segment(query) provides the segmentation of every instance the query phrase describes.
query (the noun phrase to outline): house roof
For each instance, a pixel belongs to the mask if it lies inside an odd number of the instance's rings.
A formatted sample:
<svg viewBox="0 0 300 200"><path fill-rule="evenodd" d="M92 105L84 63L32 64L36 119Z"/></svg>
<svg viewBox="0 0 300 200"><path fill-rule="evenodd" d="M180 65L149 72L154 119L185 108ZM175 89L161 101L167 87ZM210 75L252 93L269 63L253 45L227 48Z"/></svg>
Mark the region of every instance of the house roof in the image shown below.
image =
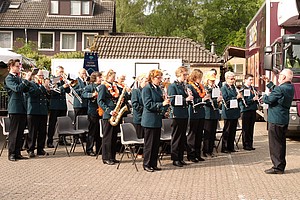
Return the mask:
<svg viewBox="0 0 300 200"><path fill-rule="evenodd" d="M0 26L3 30L3 28L40 29L55 29L84 30L107 30L111 32L113 31L114 9L114 2L110 1L94 0L95 3L94 14L93 16L65 16L59 15L57 16L48 14L49 7L48 0L11 0L12 3L20 3L20 8L14 9L2 8L2 12L0 12Z"/></svg>
<svg viewBox="0 0 300 200"><path fill-rule="evenodd" d="M195 42L190 39L181 38L177 37L165 37L143 36L101 36L99 35L95 37L91 50L98 53L99 58L106 59L181 59L185 62L194 63L201 63L205 64L214 63L220 63L219 57L215 54L213 54L198 43Z"/></svg>

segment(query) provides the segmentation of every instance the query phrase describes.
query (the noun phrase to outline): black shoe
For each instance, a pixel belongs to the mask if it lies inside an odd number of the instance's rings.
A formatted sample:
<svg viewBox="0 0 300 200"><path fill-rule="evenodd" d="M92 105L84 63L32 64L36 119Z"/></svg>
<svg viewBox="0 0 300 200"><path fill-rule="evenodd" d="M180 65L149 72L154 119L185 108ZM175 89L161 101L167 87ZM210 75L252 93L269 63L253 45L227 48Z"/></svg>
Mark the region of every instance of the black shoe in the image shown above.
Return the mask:
<svg viewBox="0 0 300 200"><path fill-rule="evenodd" d="M47 146L49 148L54 148L54 145L52 143L48 143Z"/></svg>
<svg viewBox="0 0 300 200"><path fill-rule="evenodd" d="M110 160L103 160L103 163L109 165L114 165L116 163Z"/></svg>
<svg viewBox="0 0 300 200"><path fill-rule="evenodd" d="M43 150L39 152L37 152L38 157L39 156L48 156L50 154Z"/></svg>
<svg viewBox="0 0 300 200"><path fill-rule="evenodd" d="M112 162L116 163L120 163L120 161L115 159L111 159Z"/></svg>
<svg viewBox="0 0 300 200"><path fill-rule="evenodd" d="M255 150L257 148L251 147L251 150Z"/></svg>
<svg viewBox="0 0 300 200"><path fill-rule="evenodd" d="M264 171L266 174L282 174L285 172L282 170L277 169L273 168L271 168Z"/></svg>
<svg viewBox="0 0 300 200"><path fill-rule="evenodd" d="M183 167L183 164L179 161L173 161L173 165L179 167Z"/></svg>
<svg viewBox="0 0 300 200"><path fill-rule="evenodd" d="M250 147L243 147L244 150L251 151L253 149Z"/></svg>
<svg viewBox="0 0 300 200"><path fill-rule="evenodd" d="M203 157L208 157L209 154L207 153L203 153Z"/></svg>
<svg viewBox="0 0 300 200"><path fill-rule="evenodd" d="M158 171L162 170L162 168L156 167L152 167L153 170Z"/></svg>
<svg viewBox="0 0 300 200"><path fill-rule="evenodd" d="M86 151L87 155L92 156L96 156L96 154L92 151L87 151L87 153Z"/></svg>
<svg viewBox="0 0 300 200"><path fill-rule="evenodd" d="M182 160L183 161L178 161L183 165L187 165L187 163L186 162Z"/></svg>
<svg viewBox="0 0 300 200"><path fill-rule="evenodd" d="M148 166L144 166L144 170L148 172L154 172L154 169L153 168Z"/></svg>
<svg viewBox="0 0 300 200"><path fill-rule="evenodd" d="M193 159L189 159L187 160L195 163L198 163L200 161L196 158L191 158Z"/></svg>
<svg viewBox="0 0 300 200"><path fill-rule="evenodd" d="M12 154L8 156L8 160L11 161L17 161L17 159L16 159L14 154Z"/></svg>
<svg viewBox="0 0 300 200"><path fill-rule="evenodd" d="M35 157L35 153L32 151L28 151L28 154L29 158L34 158Z"/></svg>
<svg viewBox="0 0 300 200"><path fill-rule="evenodd" d="M200 161L204 161L206 160L200 157L198 157L197 160Z"/></svg>
<svg viewBox="0 0 300 200"><path fill-rule="evenodd" d="M220 151L222 152L220 153L231 153L227 150L225 149Z"/></svg>
<svg viewBox="0 0 300 200"><path fill-rule="evenodd" d="M17 155L16 154L15 159L20 160L24 159L28 159L28 157L25 157L21 155Z"/></svg>
<svg viewBox="0 0 300 200"><path fill-rule="evenodd" d="M235 152L239 152L237 150L233 149L234 150L230 150L230 152L234 153Z"/></svg>

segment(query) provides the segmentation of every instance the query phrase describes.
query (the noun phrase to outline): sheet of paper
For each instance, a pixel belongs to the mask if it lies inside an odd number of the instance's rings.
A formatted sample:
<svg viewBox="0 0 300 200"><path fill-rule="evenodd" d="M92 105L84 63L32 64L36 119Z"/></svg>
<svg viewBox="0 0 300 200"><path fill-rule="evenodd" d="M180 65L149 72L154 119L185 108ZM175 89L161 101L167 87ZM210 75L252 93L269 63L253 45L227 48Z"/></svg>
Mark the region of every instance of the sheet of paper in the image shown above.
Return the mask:
<svg viewBox="0 0 300 200"><path fill-rule="evenodd" d="M230 100L230 108L238 108L238 103L237 99L233 99L235 100Z"/></svg>
<svg viewBox="0 0 300 200"><path fill-rule="evenodd" d="M213 88L212 93L212 98L216 98L220 96L220 88Z"/></svg>
<svg viewBox="0 0 300 200"><path fill-rule="evenodd" d="M175 106L182 106L183 104L183 99L182 95L175 95Z"/></svg>
<svg viewBox="0 0 300 200"><path fill-rule="evenodd" d="M250 89L244 89L244 96L246 97L250 96Z"/></svg>

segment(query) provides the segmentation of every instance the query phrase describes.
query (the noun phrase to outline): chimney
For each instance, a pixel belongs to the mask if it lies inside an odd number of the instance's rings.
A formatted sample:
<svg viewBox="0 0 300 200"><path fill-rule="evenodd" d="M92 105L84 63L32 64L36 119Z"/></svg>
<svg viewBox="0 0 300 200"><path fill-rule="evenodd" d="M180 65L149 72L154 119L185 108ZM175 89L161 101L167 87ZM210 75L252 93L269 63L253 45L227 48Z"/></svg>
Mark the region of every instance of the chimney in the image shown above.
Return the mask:
<svg viewBox="0 0 300 200"><path fill-rule="evenodd" d="M215 46L216 46L214 42L212 42L211 45L211 53L215 54Z"/></svg>

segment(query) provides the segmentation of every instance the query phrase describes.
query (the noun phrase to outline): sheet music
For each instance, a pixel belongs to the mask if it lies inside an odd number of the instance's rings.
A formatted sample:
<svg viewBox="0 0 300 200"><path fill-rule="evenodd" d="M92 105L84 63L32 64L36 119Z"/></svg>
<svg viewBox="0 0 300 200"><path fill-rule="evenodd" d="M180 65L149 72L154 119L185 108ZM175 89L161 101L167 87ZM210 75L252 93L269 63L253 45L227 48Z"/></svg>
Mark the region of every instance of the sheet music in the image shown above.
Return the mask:
<svg viewBox="0 0 300 200"><path fill-rule="evenodd" d="M237 99L233 99L235 100L230 100L230 108L238 108L238 103Z"/></svg>
<svg viewBox="0 0 300 200"><path fill-rule="evenodd" d="M220 88L213 88L212 91L212 98L216 98L220 96Z"/></svg>
<svg viewBox="0 0 300 200"><path fill-rule="evenodd" d="M182 95L175 95L175 106L182 106L183 104L183 99Z"/></svg>
<svg viewBox="0 0 300 200"><path fill-rule="evenodd" d="M246 97L250 96L250 89L244 89L244 96Z"/></svg>

